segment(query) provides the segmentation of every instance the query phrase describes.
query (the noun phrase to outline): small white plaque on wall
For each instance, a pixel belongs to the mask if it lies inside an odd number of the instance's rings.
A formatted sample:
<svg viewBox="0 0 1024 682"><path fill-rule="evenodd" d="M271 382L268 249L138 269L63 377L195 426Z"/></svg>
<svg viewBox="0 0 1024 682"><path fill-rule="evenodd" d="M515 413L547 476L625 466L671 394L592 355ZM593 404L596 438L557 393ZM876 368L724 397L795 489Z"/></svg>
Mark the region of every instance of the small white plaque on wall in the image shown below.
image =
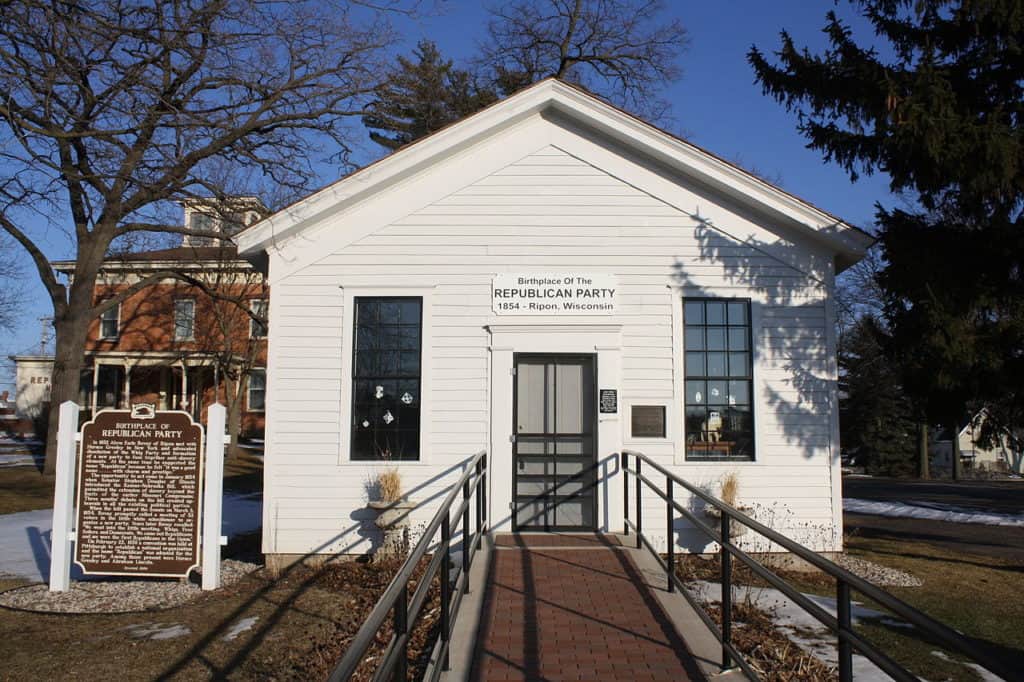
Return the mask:
<svg viewBox="0 0 1024 682"><path fill-rule="evenodd" d="M609 274L565 273L541 273L499 274L492 279L492 310L500 315L610 315L616 313L616 276Z"/></svg>

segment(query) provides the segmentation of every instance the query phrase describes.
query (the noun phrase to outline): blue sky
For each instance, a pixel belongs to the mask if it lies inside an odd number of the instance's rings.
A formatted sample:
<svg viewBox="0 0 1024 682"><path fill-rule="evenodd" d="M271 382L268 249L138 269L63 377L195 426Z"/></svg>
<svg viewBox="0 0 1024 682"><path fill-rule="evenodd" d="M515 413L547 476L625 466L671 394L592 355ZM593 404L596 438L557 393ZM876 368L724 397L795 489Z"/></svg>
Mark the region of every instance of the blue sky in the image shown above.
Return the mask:
<svg viewBox="0 0 1024 682"><path fill-rule="evenodd" d="M788 29L798 45L805 45L815 51L826 45L821 29L830 8L849 20L860 43L869 43L873 37L869 26L842 4L793 0L682 3L668 0L666 14L680 18L689 31L690 46L680 59L684 77L665 91L665 97L673 106L674 132L685 132L693 142L718 155L780 178L783 188L858 226L871 227L876 202L893 205L886 178L875 174L852 184L843 170L823 161L819 153L809 150L795 129L796 117L761 92L744 57L752 44L769 53L779 47L779 30ZM396 49L407 54L422 37L435 40L444 54L459 61L472 57L483 34L488 14L479 2L436 0L436 12L415 20L403 18L396 23L404 41ZM26 304L21 325L13 332L0 332L0 353L23 352L38 344L40 332L39 316L51 314L50 307L35 272L26 270ZM382 154L379 148L367 141L355 158L367 163ZM70 255L57 233L47 251L56 258ZM337 170L324 165L320 185L337 179Z"/></svg>

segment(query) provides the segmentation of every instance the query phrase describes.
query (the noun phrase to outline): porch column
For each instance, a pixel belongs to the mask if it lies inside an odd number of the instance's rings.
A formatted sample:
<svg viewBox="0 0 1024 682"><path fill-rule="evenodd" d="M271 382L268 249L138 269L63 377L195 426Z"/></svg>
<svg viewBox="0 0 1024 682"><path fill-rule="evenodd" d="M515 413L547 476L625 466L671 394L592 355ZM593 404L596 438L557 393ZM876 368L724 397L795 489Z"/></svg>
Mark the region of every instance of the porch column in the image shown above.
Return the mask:
<svg viewBox="0 0 1024 682"><path fill-rule="evenodd" d="M98 360L94 359L93 376L91 402L91 414L95 415L97 407L98 385L98 380L100 364Z"/></svg>
<svg viewBox="0 0 1024 682"><path fill-rule="evenodd" d="M188 390L187 367L183 361L181 365L182 369L181 398L178 407L179 410L188 411Z"/></svg>
<svg viewBox="0 0 1024 682"><path fill-rule="evenodd" d="M123 409L130 409L131 399L130 401L131 381L130 379L132 367L126 359L124 362L124 372L125 376L124 381L124 386Z"/></svg>

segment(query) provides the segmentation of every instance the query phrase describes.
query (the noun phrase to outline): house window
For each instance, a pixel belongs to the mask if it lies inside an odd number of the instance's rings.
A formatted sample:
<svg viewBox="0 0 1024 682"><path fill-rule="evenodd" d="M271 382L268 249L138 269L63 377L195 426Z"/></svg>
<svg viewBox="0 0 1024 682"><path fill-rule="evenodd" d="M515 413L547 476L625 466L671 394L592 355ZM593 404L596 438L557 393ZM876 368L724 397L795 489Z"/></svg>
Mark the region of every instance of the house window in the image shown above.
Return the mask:
<svg viewBox="0 0 1024 682"><path fill-rule="evenodd" d="M750 308L749 300L711 299L684 299L685 406L686 457L687 461L754 461L754 430L752 404L753 395Z"/></svg>
<svg viewBox="0 0 1024 682"><path fill-rule="evenodd" d="M354 297L354 333L352 381L351 460L418 460L420 441L422 297Z"/></svg>
<svg viewBox="0 0 1024 682"><path fill-rule="evenodd" d="M249 371L248 380L247 405L249 411L265 411L266 382L266 369L253 369Z"/></svg>
<svg viewBox="0 0 1024 682"><path fill-rule="evenodd" d="M190 298L183 298L174 300L174 340L179 341L188 341L194 339L195 314L195 300Z"/></svg>
<svg viewBox="0 0 1024 682"><path fill-rule="evenodd" d="M203 232L208 233L217 231L217 223L213 216L206 214L197 212L192 214L190 220L190 229L197 232ZM188 240L189 245L197 247L202 246L214 246L216 241L211 236L205 235L190 235Z"/></svg>
<svg viewBox="0 0 1024 682"><path fill-rule="evenodd" d="M267 337L267 324L250 317L250 338L257 339L262 339ZM250 301L250 309L253 314L263 320L267 319L267 299L254 299Z"/></svg>
<svg viewBox="0 0 1024 682"><path fill-rule="evenodd" d="M105 311L100 316L100 338L105 339L117 339L119 335L119 317L120 303Z"/></svg>

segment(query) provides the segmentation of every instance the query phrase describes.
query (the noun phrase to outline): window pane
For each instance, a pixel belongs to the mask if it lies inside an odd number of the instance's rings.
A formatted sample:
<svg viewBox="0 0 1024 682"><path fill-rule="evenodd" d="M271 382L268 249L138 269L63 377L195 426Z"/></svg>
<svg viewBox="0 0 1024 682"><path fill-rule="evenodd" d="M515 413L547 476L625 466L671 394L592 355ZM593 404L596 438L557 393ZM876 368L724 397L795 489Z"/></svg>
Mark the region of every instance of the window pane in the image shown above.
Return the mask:
<svg viewBox="0 0 1024 682"><path fill-rule="evenodd" d="M175 327L174 335L176 340L188 340L192 339L194 331L194 301L191 299L177 299L174 304L175 317L174 321Z"/></svg>
<svg viewBox="0 0 1024 682"><path fill-rule="evenodd" d="M705 353L701 352L686 352L686 374L689 376L705 376Z"/></svg>
<svg viewBox="0 0 1024 682"><path fill-rule="evenodd" d="M421 335L420 315L422 306L420 298L358 297L354 300L356 325L353 358L353 408L350 458L354 460L415 460L419 458L420 409Z"/></svg>
<svg viewBox="0 0 1024 682"><path fill-rule="evenodd" d="M726 330L723 328L709 328L707 331L707 348L710 350L726 350Z"/></svg>
<svg viewBox="0 0 1024 682"><path fill-rule="evenodd" d="M711 325L725 325L725 309L726 307L724 303L710 301L706 303L706 324Z"/></svg>
<svg viewBox="0 0 1024 682"><path fill-rule="evenodd" d="M379 306L380 324L398 324L400 321L400 314L401 306L399 302L391 299L381 299Z"/></svg>
<svg viewBox="0 0 1024 682"><path fill-rule="evenodd" d="M736 381L734 380L729 382L729 405L748 405L750 402L750 398L747 381Z"/></svg>
<svg viewBox="0 0 1024 682"><path fill-rule="evenodd" d="M249 410L261 410L265 409L265 397L266 377L265 370L254 370L250 371L249 375L248 394L248 406Z"/></svg>
<svg viewBox="0 0 1024 682"><path fill-rule="evenodd" d="M420 326L404 325L399 328L399 348L406 350L414 350L418 351L420 348Z"/></svg>
<svg viewBox="0 0 1024 682"><path fill-rule="evenodd" d="M741 302L730 302L728 305L728 323L731 325L735 324L740 325L746 325L748 322L747 316L748 304Z"/></svg>
<svg viewBox="0 0 1024 682"><path fill-rule="evenodd" d="M707 376L726 376L726 353L707 353Z"/></svg>
<svg viewBox="0 0 1024 682"><path fill-rule="evenodd" d="M707 391L706 382L702 381L687 380L686 383L686 403L689 405L699 405L705 403L707 399Z"/></svg>
<svg viewBox="0 0 1024 682"><path fill-rule="evenodd" d="M704 349L704 329L699 327L693 328L687 327L685 331L684 348L689 351Z"/></svg>
<svg viewBox="0 0 1024 682"><path fill-rule="evenodd" d="M421 301L417 299L405 299L400 302L400 323L406 325L413 325L418 328L421 323Z"/></svg>
<svg viewBox="0 0 1024 682"><path fill-rule="evenodd" d="M727 381L708 381L708 395L707 402L711 405L723 405L727 403Z"/></svg>
<svg viewBox="0 0 1024 682"><path fill-rule="evenodd" d="M686 302L684 309L684 317L686 325L704 325L704 318L703 303L698 301L693 302Z"/></svg>
<svg viewBox="0 0 1024 682"><path fill-rule="evenodd" d="M748 353L744 352L740 353L729 353L729 368L730 366L729 376L747 376L749 373Z"/></svg>
<svg viewBox="0 0 1024 682"><path fill-rule="evenodd" d="M728 338L729 348L732 350L747 350L747 344L748 330L744 327L739 328L735 327L730 327L728 333Z"/></svg>

